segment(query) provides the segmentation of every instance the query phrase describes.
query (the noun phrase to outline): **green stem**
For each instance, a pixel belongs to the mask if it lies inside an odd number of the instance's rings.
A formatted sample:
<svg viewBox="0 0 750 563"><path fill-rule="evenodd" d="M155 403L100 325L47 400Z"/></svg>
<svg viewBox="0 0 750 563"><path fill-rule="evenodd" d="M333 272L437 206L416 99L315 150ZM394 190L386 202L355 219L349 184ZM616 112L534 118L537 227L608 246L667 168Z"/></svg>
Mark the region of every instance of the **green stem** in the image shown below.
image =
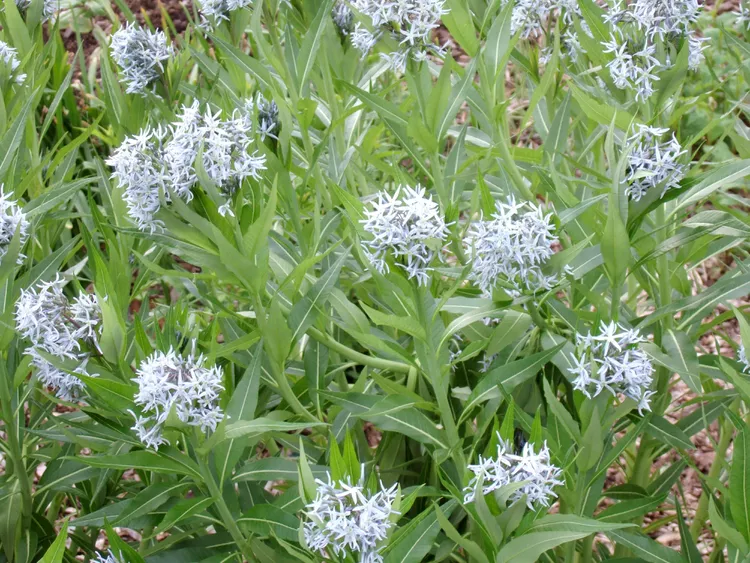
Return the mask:
<svg viewBox="0 0 750 563"><path fill-rule="evenodd" d="M374 357L361 353L342 344L327 334L311 326L307 332L309 336L327 347L331 350L336 352L359 364L368 366L379 369L401 373L407 373L413 368L408 364L401 362Z"/></svg>
<svg viewBox="0 0 750 563"><path fill-rule="evenodd" d="M719 441L716 449L716 453L707 477L709 483L718 478L723 466L723 462L726 457L726 453L732 438L733 432L731 423L728 418L725 419L721 428ZM710 498L702 491L694 517L690 527L690 534L696 542L705 524L708 514L709 502ZM736 399L730 406L730 411L735 412L739 406L739 399Z"/></svg>
<svg viewBox="0 0 750 563"><path fill-rule="evenodd" d="M580 559L580 563L591 563L593 560L593 550L594 534L592 534L583 540L583 550Z"/></svg>
<svg viewBox="0 0 750 563"><path fill-rule="evenodd" d="M425 330L427 337L423 344L423 353L417 355L423 359L423 369L432 387L437 400L440 415L454 459L460 472L466 466L457 425L449 398L450 388L448 375L443 375L438 359L440 350L435 350L430 337L433 333L432 318L432 313L424 308L425 297L431 297L428 290L424 290L416 283L413 287L417 309L417 314L420 321Z"/></svg>
<svg viewBox="0 0 750 563"><path fill-rule="evenodd" d="M277 366L275 362L270 362L272 375L276 384L280 395L285 400L295 413L308 420L317 422L318 419L303 406L295 394L288 382L283 367ZM267 328L266 313L259 296L255 295L253 299L253 304L256 314L256 319L262 334L273 334Z"/></svg>
<svg viewBox="0 0 750 563"><path fill-rule="evenodd" d="M234 517L229 509L205 459L199 456L198 461L203 479L218 509L224 526L230 534L237 545L240 549L244 557L249 563L253 563L257 560L247 540L239 528Z"/></svg>
<svg viewBox="0 0 750 563"><path fill-rule="evenodd" d="M5 383L12 380L6 377L5 381L0 384L1 393L0 400L0 417L4 422L9 455L13 470L19 482L22 504L22 512L24 528L28 528L31 524L32 506L32 488L26 469L22 448L18 438L20 427L19 419L14 413L9 390ZM3 369L1 376L6 376Z"/></svg>
<svg viewBox="0 0 750 563"><path fill-rule="evenodd" d="M513 159L508 146L510 141L504 136L496 145L506 166L506 170L510 175L518 191L529 201L534 201L535 199L534 195L528 187L515 162Z"/></svg>
<svg viewBox="0 0 750 563"><path fill-rule="evenodd" d="M643 487L647 485L650 474L650 470L652 462L651 456L653 452L651 442L644 437L641 442L640 446L638 450L631 474L629 483L638 485Z"/></svg>

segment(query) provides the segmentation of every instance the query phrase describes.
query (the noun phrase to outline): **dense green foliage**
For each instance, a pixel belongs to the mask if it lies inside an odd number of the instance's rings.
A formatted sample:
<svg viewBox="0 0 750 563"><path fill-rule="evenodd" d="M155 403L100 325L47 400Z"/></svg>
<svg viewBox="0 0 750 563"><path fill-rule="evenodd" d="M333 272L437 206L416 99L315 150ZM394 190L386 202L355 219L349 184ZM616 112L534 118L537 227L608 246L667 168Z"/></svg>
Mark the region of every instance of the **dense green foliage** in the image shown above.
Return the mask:
<svg viewBox="0 0 750 563"><path fill-rule="evenodd" d="M45 23L43 3L4 1L0 39L17 51L18 69L0 59L0 181L3 187L0 236L0 562L106 560L131 563L331 561L404 562L747 561L750 556L750 365L740 351L750 350L750 216L750 102L750 35L746 17L707 6L686 33L653 37L658 76L648 97L618 85L605 44L621 32L631 46L641 29L610 30L614 2L546 2L566 6L528 37L514 19L521 0L446 0L440 33L451 35L454 47L410 49L401 69L390 63L407 24L389 26L369 55L352 46L353 27L343 28L335 0L255 0L215 21L186 6L187 29L180 34L165 11L141 28L163 27L170 48L142 91L136 92L102 20L136 20L124 2L71 2ZM384 536L373 549L316 549L309 543L329 480L362 488L351 502L385 503ZM692 438L703 431L716 453L706 474L695 465ZM201 113L199 142L178 130L191 106ZM394 211L382 197L420 186L427 190ZM699 501L688 503L680 476L692 471L703 488ZM710 284L695 281L718 256L727 264ZM482 478L498 455L516 472ZM638 136L641 126L665 129L659 151L647 150L660 134ZM672 524L680 541L664 546L653 537ZM701 36L704 60L695 66L689 42ZM511 198L527 207L490 221ZM133 210L150 190L149 210L136 222ZM540 494L537 462L550 470ZM573 57L570 40L573 31L583 49ZM621 333L597 341L606 326ZM125 54L151 52L140 42Z"/></svg>

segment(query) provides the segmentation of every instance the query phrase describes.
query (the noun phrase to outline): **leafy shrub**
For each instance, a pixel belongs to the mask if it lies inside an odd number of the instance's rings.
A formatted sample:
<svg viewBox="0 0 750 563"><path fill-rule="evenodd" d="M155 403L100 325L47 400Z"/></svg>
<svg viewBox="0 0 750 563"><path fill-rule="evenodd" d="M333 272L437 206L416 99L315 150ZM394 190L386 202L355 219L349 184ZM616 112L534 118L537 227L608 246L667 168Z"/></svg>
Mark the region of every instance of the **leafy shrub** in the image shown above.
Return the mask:
<svg viewBox="0 0 750 563"><path fill-rule="evenodd" d="M698 6L695 1L283 0L200 2L134 14L125 2L7 2L0 14L0 131L0 500L0 561L198 562L240 561L485 562L566 561L744 561L750 554L750 440L748 200L750 168L748 12ZM706 442L714 453L710 464L693 454Z"/></svg>

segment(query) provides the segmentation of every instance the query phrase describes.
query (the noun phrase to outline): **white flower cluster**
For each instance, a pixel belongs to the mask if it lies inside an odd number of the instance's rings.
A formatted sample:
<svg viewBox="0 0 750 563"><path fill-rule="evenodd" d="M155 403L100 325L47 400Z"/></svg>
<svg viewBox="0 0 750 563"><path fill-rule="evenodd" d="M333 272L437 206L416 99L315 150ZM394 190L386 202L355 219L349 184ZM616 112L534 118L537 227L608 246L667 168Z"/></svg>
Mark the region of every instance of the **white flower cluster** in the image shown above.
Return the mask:
<svg viewBox="0 0 750 563"><path fill-rule="evenodd" d="M549 508L552 499L557 496L554 492L554 487L565 485L561 478L563 470L550 463L550 452L545 442L538 454L534 450L534 445L528 442L524 445L520 454L515 454L512 444L501 439L498 434L499 441L495 458L479 456L479 463L467 467L474 475L465 489L464 504L474 502L477 486L481 485L484 495L514 483L525 482L521 487L513 492L510 497L512 503L525 496L527 505L532 510L535 503Z"/></svg>
<svg viewBox="0 0 750 563"><path fill-rule="evenodd" d="M142 415L137 415L131 411L135 419L134 429L137 433L140 440L148 447L156 449L169 441L162 436L163 427L170 413L174 412L180 421L188 425L199 427L205 432L214 431L224 416L219 404L220 394L223 389L221 369L217 366L204 367L205 359L202 355L196 357L193 353L186 357L180 355L171 347L167 353L157 351L142 362L137 371L134 380L139 387L133 402L141 407Z"/></svg>
<svg viewBox="0 0 750 563"><path fill-rule="evenodd" d="M621 0L615 0L615 4L605 16L605 20L612 28L610 42L603 42L604 52L614 54L614 59L607 65L616 87L636 90L636 100L645 100L654 93L654 82L660 79L654 72L669 69L672 65L668 56L660 60L657 56L657 41L663 42L681 36L687 38L689 50L688 65L691 70L696 70L703 60L703 42L707 39L697 37L691 27L696 20L700 9L697 0L634 0L626 3Z"/></svg>
<svg viewBox="0 0 750 563"><path fill-rule="evenodd" d="M20 65L20 62L17 55L17 50L6 43L0 40L0 57L8 69L8 74L11 76L15 75L14 81L18 84L22 84L26 79L27 75L23 73L16 73L16 71Z"/></svg>
<svg viewBox="0 0 750 563"><path fill-rule="evenodd" d="M362 481L354 486L348 481L332 482L329 474L328 481L316 480L317 492L315 499L306 506L306 514L309 519L304 525L303 531L307 547L314 551L333 553L338 556L358 553L360 563L382 563L383 559L379 552L379 543L386 539L389 530L393 524L391 515L398 514L392 507L398 493L398 484L386 489L380 484L380 491L372 495L368 494Z"/></svg>
<svg viewBox="0 0 750 563"><path fill-rule="evenodd" d="M404 72L409 57L417 61L424 61L430 53L443 55L443 50L432 41L432 31L438 27L441 17L449 12L445 7L445 0L351 0L350 4L362 15L369 19L369 26L364 26L361 21L357 23L351 35L352 44L364 54L368 53L380 39L384 33L390 34L399 45L399 49L388 53L381 53L381 58L386 61L392 69L398 72Z"/></svg>
<svg viewBox="0 0 750 563"><path fill-rule="evenodd" d="M276 102L272 100L269 102L263 95L259 93L255 104L258 114L258 133L262 140L265 140L266 136L277 139L277 133L280 127L279 110ZM248 102L247 110L250 111L251 107Z"/></svg>
<svg viewBox="0 0 750 563"><path fill-rule="evenodd" d="M145 96L148 86L158 79L164 71L164 63L174 55L173 47L167 44L167 38L163 31L159 30L153 32L133 24L129 24L113 34L111 38L110 51L113 59L120 68L122 75L121 81L126 85L126 93L138 93Z"/></svg>
<svg viewBox="0 0 750 563"><path fill-rule="evenodd" d="M353 28L354 22L354 14L348 4L343 0L338 0L335 4L332 10L332 18L334 23L341 34L345 36L350 34Z"/></svg>
<svg viewBox="0 0 750 563"><path fill-rule="evenodd" d="M252 4L252 0L202 0L200 3L200 10L203 22L207 27L212 28L223 20L228 21L231 12L247 7Z"/></svg>
<svg viewBox="0 0 750 563"><path fill-rule="evenodd" d="M586 336L578 335L576 353L570 357L575 367L567 369L575 377L574 388L580 390L589 398L597 396L605 389L615 396L621 394L638 402L638 411L650 410L650 397L656 393L651 390L653 367L646 353L641 350L638 345L646 341L637 331L628 329L615 322L607 324L602 322L599 334L593 335L589 332Z"/></svg>
<svg viewBox="0 0 750 563"><path fill-rule="evenodd" d="M8 246L11 242L17 230L19 231L20 241L22 247L28 239L30 224L23 210L18 206L16 201L11 200L9 196L5 194L3 185L0 183L0 261L5 256L8 250ZM21 264L26 257L20 253L16 263Z"/></svg>
<svg viewBox="0 0 750 563"><path fill-rule="evenodd" d="M62 291L66 281L58 275L54 281L41 283L35 288L22 290L21 295L16 304L15 319L17 331L32 344L25 352L32 357L32 363L37 369L37 377L46 386L55 388L57 396L64 400L73 400L78 398L84 386L79 379L57 368L39 353L43 352L61 360L72 359L79 362L76 372L86 374L85 367L89 355L81 349L81 341L96 345L101 315L101 310L96 296L88 293L79 294L71 303Z"/></svg>
<svg viewBox="0 0 750 563"><path fill-rule="evenodd" d="M578 16L584 31L591 35L586 23L581 17L580 8L576 0L517 0L514 5L511 16L510 30L513 35L521 29L521 39L537 39L544 36L546 27L552 19L562 15L562 20L565 30L561 38L565 48L565 54L575 61L578 55L585 52L580 43L574 25L574 16ZM543 50L540 61L544 63L548 62L553 49L549 46ZM501 4L504 8L510 0L502 0Z"/></svg>
<svg viewBox="0 0 750 563"><path fill-rule="evenodd" d="M58 10L60 4L59 0L43 0L42 11L42 22L45 22L52 18ZM31 5L32 0L14 0L19 12L23 13L26 12Z"/></svg>
<svg viewBox="0 0 750 563"><path fill-rule="evenodd" d="M744 365L743 371L750 373L750 360L748 360L746 348L745 348L744 344L740 346L738 353L738 361Z"/></svg>
<svg viewBox="0 0 750 563"><path fill-rule="evenodd" d="M390 270L386 259L389 254L395 259L397 265L405 270L410 278L416 278L419 284L425 285L429 283L430 264L436 257L440 257L440 252L448 234L447 226L440 212L438 204L432 200L431 196L425 197L425 188L419 186L415 188L400 186L392 196L385 191L377 193L377 199L371 202L372 209L365 209L365 218L362 222L365 231L372 235L372 240L364 242L364 250L375 269L381 273L386 273Z"/></svg>
<svg viewBox="0 0 750 563"><path fill-rule="evenodd" d="M469 231L469 240L474 250L474 255L470 277L478 285L485 295L491 296L493 288L502 276L514 287L511 291L517 295L524 289L533 291L550 289L557 281L556 276L547 276L542 271L542 267L554 253L551 246L559 240L554 234L555 228L551 221L551 214L545 214L542 208L528 202L517 203L511 195L506 202L496 201L496 211L492 216L492 220L473 223Z"/></svg>
<svg viewBox="0 0 750 563"><path fill-rule="evenodd" d="M671 140L660 142L660 138L667 133L668 129L651 127L644 125L639 125L637 131L628 139L628 143L634 143L634 147L628 157L628 171L625 180L628 184L626 191L631 200L639 201L650 189L662 186L661 198L669 189L678 187L680 180L685 176L685 166L678 162L679 157L687 152L682 148L673 133Z"/></svg>
<svg viewBox="0 0 750 563"><path fill-rule="evenodd" d="M737 18L735 24L743 30L750 30L750 6L745 2L741 0L741 1L738 7L738 11L735 13Z"/></svg>
<svg viewBox="0 0 750 563"><path fill-rule="evenodd" d="M250 154L252 125L251 114L244 110L235 110L230 119L221 120L221 111L201 113L196 100L191 106L184 106L182 113L170 127L146 128L136 136L128 137L106 162L115 169L112 175L125 190L124 197L131 217L140 230L154 232L164 227L155 216L161 206L160 196L169 204L172 194L186 201L192 200L192 188L199 182L194 163L202 150L202 165L209 179L229 198L246 177L259 178L259 172L265 168L265 156L258 156L256 151ZM222 215L231 212L228 201L218 209Z"/></svg>
<svg viewBox="0 0 750 563"><path fill-rule="evenodd" d="M117 555L113 554L111 550L108 550L106 556L104 556L97 552L97 557L94 561L92 558L93 563L126 563L124 559L121 554Z"/></svg>

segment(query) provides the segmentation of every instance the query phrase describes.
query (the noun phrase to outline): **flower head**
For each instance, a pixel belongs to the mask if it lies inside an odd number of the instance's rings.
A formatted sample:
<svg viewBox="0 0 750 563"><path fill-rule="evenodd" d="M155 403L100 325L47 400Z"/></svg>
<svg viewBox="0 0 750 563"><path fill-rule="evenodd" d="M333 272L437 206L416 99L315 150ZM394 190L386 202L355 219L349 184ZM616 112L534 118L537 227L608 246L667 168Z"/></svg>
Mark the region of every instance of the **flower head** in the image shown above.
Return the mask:
<svg viewBox="0 0 750 563"><path fill-rule="evenodd" d="M204 23L209 29L212 28L223 20L228 21L231 12L247 7L252 4L252 0L202 0L200 3L200 12Z"/></svg>
<svg viewBox="0 0 750 563"><path fill-rule="evenodd" d="M124 198L131 218L140 230L154 232L163 228L162 222L155 218L162 201L169 203L173 195L187 202L192 199L192 188L199 183L196 162L198 155L202 154L201 164L208 177L226 197L230 197L247 177L259 178L261 170L265 169L265 156L250 151L252 142L250 133L253 128L250 113L244 108L235 110L228 119L221 119L221 112L201 111L196 100L189 106L184 106L176 121L170 127L146 128L137 135L126 138L106 162L115 169L112 175L124 189ZM230 213L228 201L218 209L222 214Z"/></svg>
<svg viewBox="0 0 750 563"><path fill-rule="evenodd" d="M342 0L337 0L332 10L332 19L338 30L343 36L349 35L352 32L354 24L354 14L348 4Z"/></svg>
<svg viewBox="0 0 750 563"><path fill-rule="evenodd" d="M703 60L703 44L706 39L697 37L691 26L696 21L700 7L697 0L670 0L666 1L642 0L635 0L625 3L617 0L604 17L605 22L611 26L611 36L609 41L603 43L605 53L610 53L615 56L607 65L616 88L636 90L636 100L645 100L653 94L655 81L659 80L658 72L668 69L672 66L669 56L657 56L657 44L669 43L679 36L687 39L689 48L688 67L692 70L696 70ZM669 49L658 48L659 53Z"/></svg>
<svg viewBox="0 0 750 563"><path fill-rule="evenodd" d="M167 44L167 38L163 31L151 31L140 27L134 24L129 24L113 34L111 38L110 49L113 60L120 68L122 75L122 82L126 84L126 92L145 95L147 87L159 78L164 71L164 62L171 58L174 53L172 46Z"/></svg>
<svg viewBox="0 0 750 563"><path fill-rule="evenodd" d="M639 412L650 409L650 398L655 392L651 390L653 367L647 355L639 348L639 344L646 341L637 331L626 328L619 324L612 322L608 324L602 322L599 333L593 336L590 332L585 336L577 335L577 348L572 360L574 367L567 370L575 376L574 388L580 390L589 398L597 396L606 388L614 397L620 394L637 401Z"/></svg>
<svg viewBox="0 0 750 563"><path fill-rule="evenodd" d="M0 186L0 261L6 254L9 246L17 230L19 232L21 247L28 240L30 224L21 208L18 206L16 201L12 200L5 194L2 183ZM19 254L17 261L20 265L26 256Z"/></svg>
<svg viewBox="0 0 750 563"><path fill-rule="evenodd" d="M686 152L682 148L673 133L671 140L663 142L659 140L669 129L655 128L640 124L637 131L627 141L634 144L634 148L628 156L628 171L625 180L628 184L626 191L631 200L639 201L650 190L658 187L662 189L661 198L669 189L678 187L685 173L685 166L677 161Z"/></svg>
<svg viewBox="0 0 750 563"><path fill-rule="evenodd" d="M205 432L213 432L224 417L222 410L219 404L220 394L223 389L221 369L217 366L205 367L205 358L201 355L196 357L193 353L186 357L177 353L173 348L166 352L157 351L141 363L134 379L139 387L133 402L141 407L142 416L131 413L136 420L133 428L146 446L156 449L162 444L170 442L162 436L163 427L170 412L174 412L180 421L188 425L199 427Z"/></svg>
<svg viewBox="0 0 750 563"><path fill-rule="evenodd" d="M111 550L108 550L105 556L97 552L97 557L94 563L126 563L124 557L123 559L122 554L115 555Z"/></svg>
<svg viewBox="0 0 750 563"><path fill-rule="evenodd" d="M542 208L527 202L517 203L511 196L505 203L500 201L496 202L496 210L490 221L480 221L473 224L469 232L469 238L474 250L474 257L470 277L486 295L491 295L492 291L499 279L503 278L509 282L517 294L524 289L535 291L542 289L550 289L556 281L556 277L545 275L541 268L553 254L552 246L558 239L554 234L555 228L551 221L551 214L545 214Z"/></svg>
<svg viewBox="0 0 750 563"><path fill-rule="evenodd" d="M396 264L404 269L410 278L416 278L420 284L428 284L430 265L437 256L448 235L448 229L437 204L429 197L425 197L425 189L418 185L416 189L401 186L392 196L385 192L378 192L376 200L371 202L372 208L365 210L365 218L362 222L365 230L372 235L372 240L363 242L365 252L376 270L382 273L389 272L389 267L385 257L390 255L396 260Z"/></svg>
<svg viewBox="0 0 750 563"><path fill-rule="evenodd" d="M124 189L123 198L128 208L128 214L140 230L154 232L162 227L162 223L154 218L160 207L160 193L168 203L171 194L166 188L168 180L164 165L164 147L167 131L163 128L154 129L148 126L135 136L127 137L106 162L113 168L112 178L117 180L120 187ZM181 193L175 189L176 194L186 198L188 194Z"/></svg>
<svg viewBox="0 0 750 563"><path fill-rule="evenodd" d="M738 361L744 366L742 371L750 373L750 360L748 360L747 352L743 343L739 348L738 355Z"/></svg>
<svg viewBox="0 0 750 563"><path fill-rule="evenodd" d="M57 396L64 400L73 400L77 398L84 387L80 380L74 376L57 368L43 356L42 352L62 360L71 359L80 362L74 372L86 375L85 366L89 355L82 350L81 343L96 344L100 329L101 310L96 296L84 293L77 296L71 302L62 292L66 281L58 275L54 281L41 283L35 288L22 290L21 295L16 304L15 319L17 331L32 344L25 352L32 357L32 363L37 369L37 378L46 386L55 388Z"/></svg>
<svg viewBox="0 0 750 563"><path fill-rule="evenodd" d="M385 489L381 482L379 492L372 494L366 490L362 481L355 485L348 481L333 482L329 476L327 482L317 479L317 491L315 499L306 506L306 514L309 520L305 522L303 530L307 546L314 551L331 551L338 556L346 554L359 554L360 563L380 563L384 560L378 551L393 524L392 515L397 514L392 507L398 493L398 485Z"/></svg>
<svg viewBox="0 0 750 563"><path fill-rule="evenodd" d="M445 0L402 0L394 1L372 0L351 0L351 4L367 21L367 27L358 21L351 35L352 44L364 54L368 53L386 32L400 45L398 50L380 55L395 70L401 72L405 70L406 60L410 57L418 61L424 60L430 52L442 55L442 49L433 43L431 37L432 31L438 27L441 17L449 12L445 7Z"/></svg>
<svg viewBox="0 0 750 563"><path fill-rule="evenodd" d="M252 143L250 114L245 110L236 110L229 119L221 119L221 111L200 113L197 100L190 106L184 106L183 111L171 128L171 139L165 146L164 161L171 184L179 194L189 194L192 187L199 182L195 166L198 155L202 151L201 163L208 177L226 196L230 196L240 185L243 180L249 177L260 179L260 171L265 169L265 156L258 156L256 151L251 154L249 151ZM226 206L223 213L229 210Z"/></svg>
<svg viewBox="0 0 750 563"><path fill-rule="evenodd" d="M494 458L479 456L479 462L475 465L469 465L468 469L474 474L464 492L464 504L474 502L476 489L479 484L484 495L513 483L526 482L511 494L510 499L513 503L525 495L527 506L532 510L535 503L548 507L555 496L554 487L564 485L564 480L561 480L562 470L550 463L550 452L545 442L539 452L535 452L534 444L528 443L524 445L520 454L514 453L513 445L502 440L498 434L497 456Z"/></svg>
<svg viewBox="0 0 750 563"><path fill-rule="evenodd" d="M17 55L17 50L6 43L0 40L0 57L8 69L8 74L12 76L15 75L14 79L17 84L21 84L26 80L27 75L23 73L16 73L16 71L21 64Z"/></svg>
<svg viewBox="0 0 750 563"><path fill-rule="evenodd" d="M42 11L42 22L46 22L55 15L59 7L59 0L43 0ZM31 5L32 0L14 0L19 11L22 13L26 12Z"/></svg>
<svg viewBox="0 0 750 563"><path fill-rule="evenodd" d="M244 112L245 110L246 115L252 115L254 109L257 109L257 132L263 141L267 136L276 139L280 126L279 110L275 101L270 101L265 98L262 93L258 93L256 100L246 100Z"/></svg>

